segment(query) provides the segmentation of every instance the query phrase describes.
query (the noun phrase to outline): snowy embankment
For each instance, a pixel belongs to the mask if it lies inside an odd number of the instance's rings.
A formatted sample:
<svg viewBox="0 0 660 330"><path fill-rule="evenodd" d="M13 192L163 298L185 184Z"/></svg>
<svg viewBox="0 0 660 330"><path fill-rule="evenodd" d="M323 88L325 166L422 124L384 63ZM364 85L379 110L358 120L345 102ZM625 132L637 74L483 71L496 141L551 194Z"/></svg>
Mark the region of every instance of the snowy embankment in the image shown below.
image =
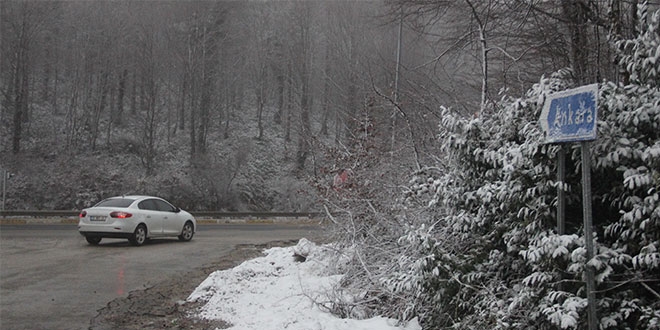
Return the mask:
<svg viewBox="0 0 660 330"><path fill-rule="evenodd" d="M341 280L342 275L331 274L331 263L336 260L334 252L326 247L316 245L302 238L296 247L272 248L265 251L265 256L247 261L232 269L213 272L189 297L188 301L203 301L207 303L199 311L199 316L206 319L221 319L233 325L229 329L252 330L279 330L283 329L302 330L421 330L416 320L404 326L397 325L397 320L379 317L364 320L342 319L330 314L324 306L330 302L328 296L332 296L332 287ZM295 255L307 255L304 262L296 261Z"/></svg>

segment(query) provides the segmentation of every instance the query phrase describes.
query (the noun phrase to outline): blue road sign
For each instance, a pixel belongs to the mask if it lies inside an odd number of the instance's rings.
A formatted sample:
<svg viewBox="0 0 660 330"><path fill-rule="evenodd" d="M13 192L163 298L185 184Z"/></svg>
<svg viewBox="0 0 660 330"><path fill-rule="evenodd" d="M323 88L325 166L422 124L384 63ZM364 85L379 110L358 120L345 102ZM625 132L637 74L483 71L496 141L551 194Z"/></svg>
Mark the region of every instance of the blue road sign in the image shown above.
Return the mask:
<svg viewBox="0 0 660 330"><path fill-rule="evenodd" d="M546 143L570 142L587 141L596 139L597 124L597 116L598 84L592 84L550 95L545 101L543 110L539 119L542 128L546 134Z"/></svg>

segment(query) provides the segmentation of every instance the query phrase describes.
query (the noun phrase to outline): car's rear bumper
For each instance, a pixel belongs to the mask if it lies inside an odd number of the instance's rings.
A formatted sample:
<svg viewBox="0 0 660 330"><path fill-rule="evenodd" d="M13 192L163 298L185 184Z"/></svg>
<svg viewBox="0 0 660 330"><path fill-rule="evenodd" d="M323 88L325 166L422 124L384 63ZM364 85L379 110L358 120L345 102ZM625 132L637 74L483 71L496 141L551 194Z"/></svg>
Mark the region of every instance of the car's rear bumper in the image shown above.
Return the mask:
<svg viewBox="0 0 660 330"><path fill-rule="evenodd" d="M79 233L84 236L91 236L114 237L128 237L133 234L134 230L133 225L125 223L101 224L88 224L80 222L78 226Z"/></svg>
<svg viewBox="0 0 660 330"><path fill-rule="evenodd" d="M83 231L79 231L80 234L85 237L92 237L113 238L123 238L127 239L132 237L132 233L118 232L103 232Z"/></svg>

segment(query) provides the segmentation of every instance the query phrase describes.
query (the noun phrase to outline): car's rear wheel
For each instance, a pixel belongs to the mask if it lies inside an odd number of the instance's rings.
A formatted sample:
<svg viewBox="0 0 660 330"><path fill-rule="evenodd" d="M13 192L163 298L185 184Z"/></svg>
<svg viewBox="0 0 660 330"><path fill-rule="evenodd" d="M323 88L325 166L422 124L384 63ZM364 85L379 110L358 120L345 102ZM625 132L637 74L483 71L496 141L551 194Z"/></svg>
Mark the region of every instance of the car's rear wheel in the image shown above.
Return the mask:
<svg viewBox="0 0 660 330"><path fill-rule="evenodd" d="M95 236L87 236L85 237L87 242L92 245L98 245L100 242L102 238L103 237Z"/></svg>
<svg viewBox="0 0 660 330"><path fill-rule="evenodd" d="M143 224L139 224L136 228L129 240L132 244L136 246L140 246L144 244L147 238L147 232L146 228Z"/></svg>
<svg viewBox="0 0 660 330"><path fill-rule="evenodd" d="M194 234L194 228L192 222L188 221L184 224L181 234L178 236L179 240L184 241L190 241L192 238Z"/></svg>

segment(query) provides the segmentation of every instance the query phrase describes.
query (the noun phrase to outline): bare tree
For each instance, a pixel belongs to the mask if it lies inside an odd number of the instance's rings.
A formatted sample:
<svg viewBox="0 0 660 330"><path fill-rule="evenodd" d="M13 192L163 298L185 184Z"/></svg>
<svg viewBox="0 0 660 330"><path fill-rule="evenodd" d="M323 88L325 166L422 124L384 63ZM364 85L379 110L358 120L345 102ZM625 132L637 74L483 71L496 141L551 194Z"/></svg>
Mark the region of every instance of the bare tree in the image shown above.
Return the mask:
<svg viewBox="0 0 660 330"><path fill-rule="evenodd" d="M2 54L8 65L4 68L8 69L9 75L4 74L7 86L0 87L4 94L4 104L7 108L12 109L12 150L15 154L21 152L21 142L23 135L23 124L29 120L30 87L33 49L34 44L50 16L49 15L59 4L51 3L44 5L38 3L23 1L3 1L0 5L2 44ZM3 116L5 111L3 106Z"/></svg>
<svg viewBox="0 0 660 330"><path fill-rule="evenodd" d="M159 91L157 72L157 56L158 51L156 37L157 33L155 27L149 24L145 24L141 29L139 37L140 61L140 74L142 77L142 88L143 92L140 98L144 100L144 107L140 109L139 114L140 122L139 131L142 133L140 137L142 142L141 155L141 160L148 176L154 173L154 164L157 153L157 146L160 120L159 115L161 113L158 103L158 89Z"/></svg>
<svg viewBox="0 0 660 330"><path fill-rule="evenodd" d="M196 8L191 19L181 24L185 35L186 50L183 58L185 70L182 83L181 107L179 114L179 126L183 128L183 120L181 116L187 103L189 110L189 121L190 151L192 156L198 153L205 153L207 148L207 140L211 123L211 116L219 108L220 100L216 92L221 61L219 60L221 44L225 38L224 26L227 10L223 3L215 3L209 7L203 6Z"/></svg>
<svg viewBox="0 0 660 330"><path fill-rule="evenodd" d="M293 19L292 26L293 47L298 70L296 80L299 85L300 97L300 126L298 132L298 138L296 156L296 167L300 172L304 169L306 160L310 152L311 127L310 116L312 100L311 85L311 76L313 55L314 39L312 27L315 13L314 3L308 2L295 2L291 14Z"/></svg>
<svg viewBox="0 0 660 330"><path fill-rule="evenodd" d="M271 33L274 24L273 11L275 9L267 4L252 3L250 10L250 16L243 23L248 33L250 60L249 64L251 80L255 98L257 119L257 139L263 139L264 129L264 117L263 115L269 93L271 81L269 80L273 59L274 48L278 37Z"/></svg>

